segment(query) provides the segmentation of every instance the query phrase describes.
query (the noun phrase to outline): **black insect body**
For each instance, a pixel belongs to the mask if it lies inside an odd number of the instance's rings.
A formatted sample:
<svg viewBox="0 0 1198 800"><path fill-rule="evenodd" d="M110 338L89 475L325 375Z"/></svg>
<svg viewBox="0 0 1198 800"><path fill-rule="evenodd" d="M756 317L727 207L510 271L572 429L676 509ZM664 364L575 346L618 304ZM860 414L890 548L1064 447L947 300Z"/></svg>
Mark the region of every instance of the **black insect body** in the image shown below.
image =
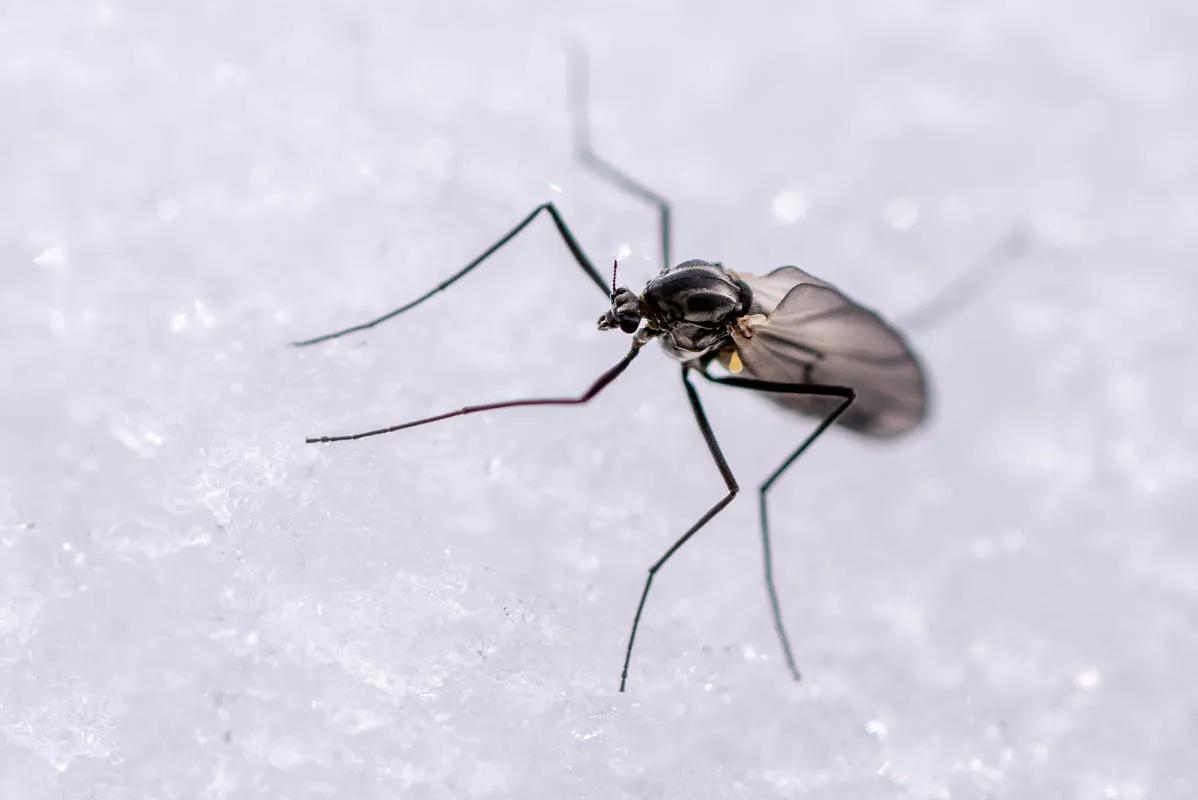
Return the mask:
<svg viewBox="0 0 1198 800"><path fill-rule="evenodd" d="M919 363L901 335L876 314L852 302L832 286L793 266L781 267L763 276L735 273L718 264L693 259L666 270L650 281L639 299L627 287L612 290L612 308L599 321L600 330L619 327L642 342L658 337L669 356L706 374L708 366L715 357L735 376L773 383L801 383L843 386L854 389L854 402L837 421L841 426L876 436L891 436L911 430L925 418L927 407L926 381ZM814 416L824 416L827 404L802 395L772 394L770 398L787 407Z"/></svg>
<svg viewBox="0 0 1198 800"><path fill-rule="evenodd" d="M625 688L631 654L645 603L656 574L672 555L736 496L740 489L721 451L691 379L696 374L710 382L759 392L782 406L818 419L816 426L758 488L759 508L766 584L774 622L789 669L796 680L800 677L783 623L773 576L767 506L768 492L784 472L833 424L873 437L892 437L913 429L926 417L927 383L919 363L901 334L871 311L851 301L835 287L794 266L782 267L764 275L737 272L715 263L691 259L670 267L670 208L668 202L596 155L591 147L585 119L585 71L575 69L576 148L581 161L592 171L658 208L663 269L639 296L627 288L607 284L552 203L540 205L474 260L422 296L374 320L330 334L294 343L302 347L373 327L412 308L445 289L477 267L544 213L550 217L576 264L607 297L611 305L598 321L600 330L619 330L632 336L629 352L576 397L522 399L476 405L384 428L346 435L309 438L308 443L343 441L387 433L476 412L522 406L583 405L617 378L649 341L658 340L669 355L681 363L681 376L693 414L728 491L682 534L650 568L632 623L620 679L620 691ZM724 370L714 375L711 369L717 360Z"/></svg>
<svg viewBox="0 0 1198 800"><path fill-rule="evenodd" d="M663 345L671 356L685 363L708 353L727 340L733 321L748 312L753 294L747 284L724 271L720 265L693 259L668 269L648 283L639 301L641 316L647 319L646 336L661 336ZM625 288L614 290L613 311L600 320L600 329L611 327L608 319L632 292ZM631 333L623 323L622 330Z"/></svg>

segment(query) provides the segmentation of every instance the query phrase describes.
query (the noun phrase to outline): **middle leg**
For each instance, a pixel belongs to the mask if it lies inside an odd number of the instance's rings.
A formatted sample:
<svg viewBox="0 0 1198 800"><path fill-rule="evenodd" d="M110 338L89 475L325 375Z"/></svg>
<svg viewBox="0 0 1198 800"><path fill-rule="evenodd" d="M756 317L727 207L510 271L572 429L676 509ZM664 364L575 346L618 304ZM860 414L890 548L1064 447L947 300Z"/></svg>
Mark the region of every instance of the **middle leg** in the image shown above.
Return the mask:
<svg viewBox="0 0 1198 800"><path fill-rule="evenodd" d="M700 529L733 500L739 491L739 487L722 453L708 421L696 390L690 381L689 367L682 366L682 378L692 410L705 441L727 488L727 494L716 503L669 548L650 568L634 618L628 642L620 683L620 691L624 692L631 655L640 620L651 585L658 570Z"/></svg>
<svg viewBox="0 0 1198 800"><path fill-rule="evenodd" d="M662 195L638 181L596 153L592 145L589 114L589 67L586 54L579 44L571 48L569 62L570 112L576 156L585 167L614 186L654 206L658 213L659 244L663 269L671 267L671 207L669 201Z"/></svg>

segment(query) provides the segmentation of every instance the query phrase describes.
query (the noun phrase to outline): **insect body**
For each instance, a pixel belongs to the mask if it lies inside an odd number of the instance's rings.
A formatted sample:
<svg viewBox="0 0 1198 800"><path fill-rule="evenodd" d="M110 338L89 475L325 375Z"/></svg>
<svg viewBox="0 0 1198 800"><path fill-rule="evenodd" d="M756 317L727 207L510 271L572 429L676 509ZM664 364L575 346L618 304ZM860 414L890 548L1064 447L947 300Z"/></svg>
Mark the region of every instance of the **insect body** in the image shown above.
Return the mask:
<svg viewBox="0 0 1198 800"><path fill-rule="evenodd" d="M902 336L875 313L851 301L833 286L795 267L783 267L763 275L736 272L713 262L690 260L671 266L670 207L666 200L599 157L591 147L585 119L585 71L575 68L574 114L577 153L583 164L613 184L658 208L663 269L639 294L604 280L552 202L539 205L479 256L420 297L373 320L295 344L302 347L374 327L424 302L470 273L542 215L549 216L577 267L606 295L610 306L597 322L600 330L620 330L633 338L625 356L577 396L521 399L474 405L391 426L352 434L308 438L309 443L336 442L383 434L482 411L525 406L569 406L585 404L624 372L648 341L658 340L670 356L681 363L681 375L692 413L728 490L650 566L631 626L619 686L623 692L641 616L655 576L670 558L741 491L722 453L691 378L696 375L717 384L760 392L785 407L820 420L758 489L765 577L774 623L788 667L796 680L799 674L783 622L773 575L767 501L769 490L782 475L833 423L873 437L892 437L916 427L925 417L927 404L924 372ZM711 369L718 361L727 374L713 374Z"/></svg>
<svg viewBox="0 0 1198 800"><path fill-rule="evenodd" d="M881 437L903 433L917 426L927 414L926 384L922 368L902 336L875 313L851 301L835 288L794 266L782 267L762 276L732 272L717 264L693 259L668 269L649 282L640 298L626 288L612 289L612 307L599 321L600 330L617 327L644 340L659 337L668 355L705 373L714 357L734 376L771 383L831 385L853 388L856 399L837 422L846 428ZM772 394L771 400L809 415L821 416L827 405L800 394Z"/></svg>

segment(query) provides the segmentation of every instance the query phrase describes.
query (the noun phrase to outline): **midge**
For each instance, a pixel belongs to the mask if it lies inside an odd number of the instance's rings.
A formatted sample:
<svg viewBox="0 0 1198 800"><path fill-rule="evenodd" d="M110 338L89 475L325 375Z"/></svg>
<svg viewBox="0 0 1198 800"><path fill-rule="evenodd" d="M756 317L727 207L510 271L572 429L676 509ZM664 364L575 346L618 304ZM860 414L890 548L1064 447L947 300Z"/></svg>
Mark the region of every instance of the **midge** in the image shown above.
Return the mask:
<svg viewBox="0 0 1198 800"><path fill-rule="evenodd" d="M681 378L695 420L728 491L692 524L650 567L633 619L620 678L620 691L624 691L633 647L653 579L670 558L739 493L740 488L724 457L691 379L695 375L714 383L756 392L782 406L819 422L758 488L765 581L775 626L790 673L797 681L799 673L782 617L773 575L767 502L769 492L786 470L833 424L876 439L897 436L919 426L927 414L927 381L919 362L903 336L877 314L851 300L832 285L794 266L784 266L760 276L703 260L671 261L670 205L665 198L629 177L593 152L586 119L586 66L576 57L572 71L575 149L583 164L610 182L657 207L663 269L640 293L616 285L615 269L609 287L552 202L541 204L474 260L421 296L377 319L293 344L307 346L373 327L413 308L468 274L543 214L551 219L574 261L609 301L609 308L599 317L598 328L630 334L631 344L625 356L576 397L518 399L474 405L383 428L352 434L308 438L307 443L346 441L402 430L458 416L511 407L580 405L588 402L625 371L646 344L657 339L669 356L681 364ZM711 374L713 363L719 362L728 374Z"/></svg>

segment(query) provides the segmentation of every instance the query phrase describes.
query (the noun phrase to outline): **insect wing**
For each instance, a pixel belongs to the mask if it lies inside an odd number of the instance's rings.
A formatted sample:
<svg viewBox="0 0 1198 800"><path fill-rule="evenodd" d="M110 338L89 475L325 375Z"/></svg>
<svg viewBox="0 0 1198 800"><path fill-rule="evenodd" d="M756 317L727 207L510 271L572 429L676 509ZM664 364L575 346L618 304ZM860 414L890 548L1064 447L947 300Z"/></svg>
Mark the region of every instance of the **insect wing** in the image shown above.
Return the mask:
<svg viewBox="0 0 1198 800"><path fill-rule="evenodd" d="M794 266L785 266L776 269L763 276L731 273L749 284L753 294L751 313L769 313L776 309L786 295L797 285L802 283L830 287L827 283Z"/></svg>
<svg viewBox="0 0 1198 800"><path fill-rule="evenodd" d="M857 397L838 422L846 427L867 434L884 437L900 434L918 425L927 413L926 381L921 367L902 335L873 312L851 301L835 288L791 266L762 277L740 275L755 293L754 308L758 307L756 294L761 286L763 311L786 279L793 284L775 307L764 314L750 314L732 334L744 377L773 382L806 383L850 387ZM824 416L830 409L828 398L773 393L771 400L809 415Z"/></svg>

